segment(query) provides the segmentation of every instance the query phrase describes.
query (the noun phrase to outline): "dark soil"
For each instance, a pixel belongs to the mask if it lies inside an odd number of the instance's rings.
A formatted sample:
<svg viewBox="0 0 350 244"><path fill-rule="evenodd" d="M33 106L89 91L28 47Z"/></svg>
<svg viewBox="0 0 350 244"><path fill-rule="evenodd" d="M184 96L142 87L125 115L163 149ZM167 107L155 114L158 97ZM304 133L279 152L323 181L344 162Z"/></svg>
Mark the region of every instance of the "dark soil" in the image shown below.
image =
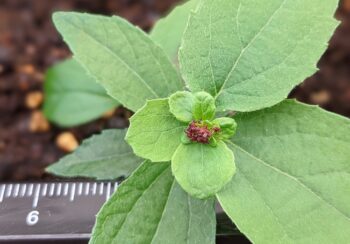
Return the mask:
<svg viewBox="0 0 350 244"><path fill-rule="evenodd" d="M26 104L26 97L34 91L42 92L42 87L45 70L53 64L70 56L70 52L54 28L51 21L51 13L57 10L71 10L110 15L114 14L122 16L145 30L149 30L155 21L179 0L59 0L55 1L39 0L1 0L0 5L0 181L35 180L51 177L44 174L44 168L65 154L56 144L56 140L59 134L67 131L72 133L79 141L105 128L122 128L128 125L127 118L129 113L124 109L118 109L110 119L101 119L80 127L68 129L58 128L51 124L40 129L32 128L34 114L40 113L40 106L33 108ZM350 117L350 0L345 0L340 2L336 17L342 22L331 41L327 51L319 63L320 71L308 79L291 93L291 97L307 103L318 104L328 110ZM230 239L226 242L231 242L239 243Z"/></svg>

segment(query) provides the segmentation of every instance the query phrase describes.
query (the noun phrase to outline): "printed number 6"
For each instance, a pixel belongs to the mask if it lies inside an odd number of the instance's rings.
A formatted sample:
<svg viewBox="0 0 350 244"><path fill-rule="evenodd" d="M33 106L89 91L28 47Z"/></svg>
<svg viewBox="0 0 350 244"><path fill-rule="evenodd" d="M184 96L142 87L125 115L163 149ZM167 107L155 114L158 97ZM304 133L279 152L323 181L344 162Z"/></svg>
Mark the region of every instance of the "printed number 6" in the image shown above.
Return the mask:
<svg viewBox="0 0 350 244"><path fill-rule="evenodd" d="M32 226L36 224L39 220L39 212L35 210L36 211L31 211L27 216L26 221L27 225Z"/></svg>

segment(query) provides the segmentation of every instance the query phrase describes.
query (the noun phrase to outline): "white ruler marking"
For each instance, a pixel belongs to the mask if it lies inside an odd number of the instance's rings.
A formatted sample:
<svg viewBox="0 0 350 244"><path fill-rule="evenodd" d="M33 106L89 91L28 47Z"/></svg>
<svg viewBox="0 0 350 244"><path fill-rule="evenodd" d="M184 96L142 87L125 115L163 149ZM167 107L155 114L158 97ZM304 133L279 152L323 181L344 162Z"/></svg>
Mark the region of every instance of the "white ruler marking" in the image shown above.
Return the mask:
<svg viewBox="0 0 350 244"><path fill-rule="evenodd" d="M32 197L34 185L32 184L29 185L29 189L27 195L28 196L30 197L31 195Z"/></svg>
<svg viewBox="0 0 350 244"><path fill-rule="evenodd" d="M113 192L115 192L117 190L118 186L118 182L115 182L114 184L114 188Z"/></svg>
<svg viewBox="0 0 350 244"><path fill-rule="evenodd" d="M102 182L100 183L99 194L102 195L103 195L104 189L104 183Z"/></svg>
<svg viewBox="0 0 350 244"><path fill-rule="evenodd" d="M48 185L49 184L45 183L42 190L42 196L46 196L47 192Z"/></svg>
<svg viewBox="0 0 350 244"><path fill-rule="evenodd" d="M68 183L65 183L64 187L64 191L63 195L66 196L68 195L69 185Z"/></svg>
<svg viewBox="0 0 350 244"><path fill-rule="evenodd" d="M109 198L111 193L111 184L109 181L107 185L106 196L106 202Z"/></svg>
<svg viewBox="0 0 350 244"><path fill-rule="evenodd" d="M55 187L55 183L51 183L50 187L49 196L53 196L54 194Z"/></svg>
<svg viewBox="0 0 350 244"><path fill-rule="evenodd" d="M58 183L57 191L56 192L56 196L60 196L61 195L62 187L62 183Z"/></svg>
<svg viewBox="0 0 350 244"><path fill-rule="evenodd" d="M97 184L96 181L93 185L92 191L92 195L95 195L97 190Z"/></svg>
<svg viewBox="0 0 350 244"><path fill-rule="evenodd" d="M70 194L71 192L70 197L70 201L74 201L75 195L76 185L74 182L72 185L71 191Z"/></svg>
<svg viewBox="0 0 350 244"><path fill-rule="evenodd" d="M0 202L2 202L4 197L5 190L6 186L4 185L2 185L0 193Z"/></svg>
<svg viewBox="0 0 350 244"><path fill-rule="evenodd" d="M39 198L41 185L39 184L37 184L36 187L34 195L33 203L32 207L35 208L37 207Z"/></svg>
<svg viewBox="0 0 350 244"><path fill-rule="evenodd" d="M16 198L19 194L20 184L16 184L14 190L13 197Z"/></svg>
<svg viewBox="0 0 350 244"><path fill-rule="evenodd" d="M69 183L67 182L65 183L35 183L28 184L24 183L22 184L18 183L14 184L4 184L0 185L0 202L4 202L4 198L11 197L17 198L18 197L33 197L32 207L37 208L41 196L43 197L56 195L60 197L63 192L64 197L69 195L69 201L74 201L77 194L78 196L83 195L88 196L89 194L93 195L97 195L104 196L107 201L111 196L118 188L118 182L96 182L90 183L92 182ZM105 190L105 186L108 188Z"/></svg>
<svg viewBox="0 0 350 244"><path fill-rule="evenodd" d="M85 188L85 194L86 196L89 195L90 189L90 183L88 183L90 182L86 183Z"/></svg>
<svg viewBox="0 0 350 244"><path fill-rule="evenodd" d="M27 184L22 184L20 196L23 197L24 197L26 192L27 186Z"/></svg>
<svg viewBox="0 0 350 244"><path fill-rule="evenodd" d="M79 183L78 190L78 194L79 196L82 195L83 187L83 183Z"/></svg>
<svg viewBox="0 0 350 244"><path fill-rule="evenodd" d="M11 184L9 185L8 186L6 194L6 197L10 197L12 192L13 185Z"/></svg>

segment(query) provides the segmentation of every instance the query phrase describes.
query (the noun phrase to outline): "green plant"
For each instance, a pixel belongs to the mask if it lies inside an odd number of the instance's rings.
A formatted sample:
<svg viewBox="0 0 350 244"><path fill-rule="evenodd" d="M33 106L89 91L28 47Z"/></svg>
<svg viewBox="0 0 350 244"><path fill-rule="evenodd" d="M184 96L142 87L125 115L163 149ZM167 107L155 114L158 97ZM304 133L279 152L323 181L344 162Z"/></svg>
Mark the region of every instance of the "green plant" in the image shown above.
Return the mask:
<svg viewBox="0 0 350 244"><path fill-rule="evenodd" d="M108 146L114 142L125 148L128 154L133 151L138 156L130 156L136 167L141 157L146 159L119 188L98 214L91 243L215 243L215 197L242 233L255 243L348 243L350 238L350 151L349 120L316 107L285 99L292 88L316 70L315 63L322 53L337 23L332 17L337 0L248 0L244 1L218 0L201 0L189 18L179 53L180 68L184 83L164 51L142 31L120 18L74 13L56 13L53 21L74 53L75 58L94 79L106 89L107 93L126 107L136 112L126 135L130 148L121 138L126 132L115 132L115 137L104 140L112 131L106 132L85 144L77 151L49 169L50 172L71 176L76 175L103 178L100 172L113 171L107 178L125 176L133 169L118 173L118 167L126 166L117 158L102 166L89 167L98 159L118 149Z"/></svg>
<svg viewBox="0 0 350 244"><path fill-rule="evenodd" d="M69 59L58 64L51 68L47 71L44 85L45 99L43 110L46 117L51 121L62 127L76 126L82 124L99 117L104 113L119 105L117 101L108 96L105 91L100 85L96 83L94 79L87 75L85 71L78 62L73 59Z"/></svg>

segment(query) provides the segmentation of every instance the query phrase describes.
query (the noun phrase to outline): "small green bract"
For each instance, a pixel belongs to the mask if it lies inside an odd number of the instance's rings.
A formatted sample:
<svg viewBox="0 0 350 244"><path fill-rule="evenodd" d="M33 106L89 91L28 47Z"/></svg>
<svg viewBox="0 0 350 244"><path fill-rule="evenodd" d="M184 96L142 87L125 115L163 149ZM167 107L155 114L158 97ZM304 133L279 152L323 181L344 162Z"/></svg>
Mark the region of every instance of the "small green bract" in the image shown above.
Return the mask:
<svg viewBox="0 0 350 244"><path fill-rule="evenodd" d="M350 243L350 121L346 118L325 111L318 107L303 104L286 98L294 87L317 70L316 65L338 23L333 16L339 0L191 0L176 9L167 17L156 24L150 35L120 18L68 12L55 13L53 19L56 26L70 47L84 77L94 80L107 92L98 95L113 99L135 113L131 118L125 141L124 132L108 131L84 143L79 150L49 168L50 172L65 176L75 175L107 179L129 176L99 212L90 243L134 243L138 244L189 243L213 244L216 240L215 199L241 232L253 243L277 244L282 243ZM86 121L101 113L104 108L74 122ZM132 173L139 163L141 157L145 161ZM132 164L126 164L126 156Z"/></svg>
<svg viewBox="0 0 350 244"><path fill-rule="evenodd" d="M215 99L209 94L205 92L200 92L193 94L189 92L183 91L171 95L169 99L159 100L151 100L130 119L130 126L126 138L138 156L155 161L167 160L171 160L172 166L173 174L180 185L191 195L200 198L207 198L214 195L226 184L230 181L235 171L234 155L232 151L225 145L224 141L229 139L233 136L236 129L236 122L231 118L218 118L214 120L216 110ZM153 147L149 149L146 145L148 143ZM152 145L157 145L156 148Z"/></svg>

